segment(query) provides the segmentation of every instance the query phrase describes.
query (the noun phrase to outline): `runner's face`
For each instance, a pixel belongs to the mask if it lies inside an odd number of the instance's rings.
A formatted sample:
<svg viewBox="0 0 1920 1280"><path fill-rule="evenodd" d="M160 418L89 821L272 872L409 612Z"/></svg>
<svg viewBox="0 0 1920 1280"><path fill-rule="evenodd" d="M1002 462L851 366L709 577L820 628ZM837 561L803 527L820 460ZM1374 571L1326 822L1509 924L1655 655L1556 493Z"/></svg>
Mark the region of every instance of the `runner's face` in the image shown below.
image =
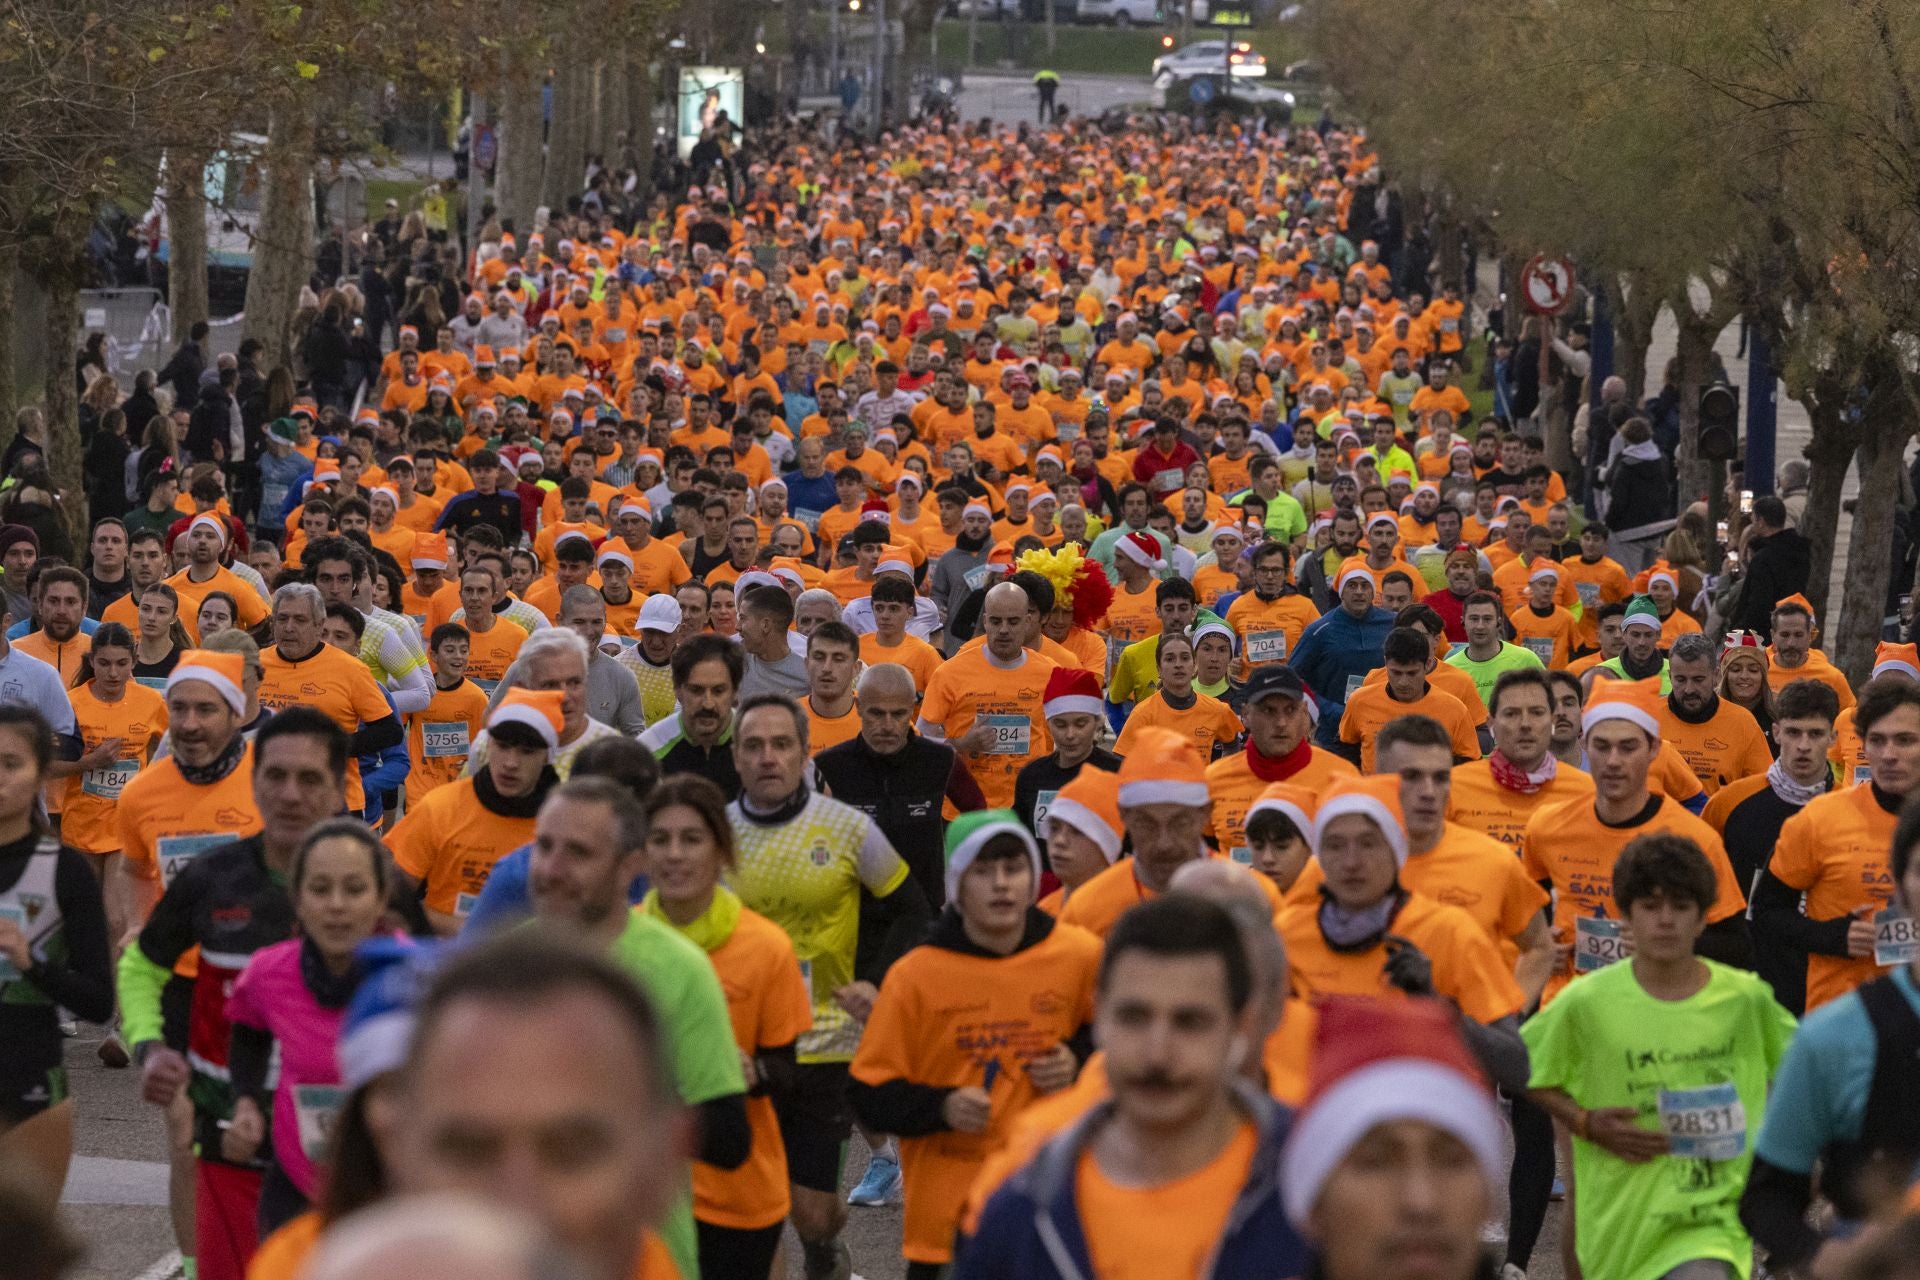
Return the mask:
<svg viewBox="0 0 1920 1280"><path fill-rule="evenodd" d="M1883 790L1895 795L1906 795L1920 779L1920 707L1902 705L1873 723L1863 734L1863 744L1872 781Z"/></svg>
<svg viewBox="0 0 1920 1280"><path fill-rule="evenodd" d="M1638 623L1623 629L1624 648L1627 655L1637 664L1645 664L1652 661L1658 649L1660 634L1658 629Z"/></svg>
<svg viewBox="0 0 1920 1280"><path fill-rule="evenodd" d="M639 862L638 851L621 849L619 823L611 807L602 802L557 796L544 803L537 818L528 881L534 912L538 919L594 929L627 907L626 889Z"/></svg>
<svg viewBox="0 0 1920 1280"><path fill-rule="evenodd" d="M321 624L320 637L323 644L331 646L351 654L358 654L358 641L351 628L342 620L330 617Z"/></svg>
<svg viewBox="0 0 1920 1280"><path fill-rule="evenodd" d="M1416 843L1423 844L1438 839L1444 826L1449 797L1453 757L1449 748L1442 746L1420 746L1402 742L1377 751L1375 766L1377 774L1398 774L1401 783L1400 796L1407 829Z"/></svg>
<svg viewBox="0 0 1920 1280"><path fill-rule="evenodd" d="M1175 871L1181 866L1203 855L1201 840L1207 817L1207 808L1159 802L1122 808L1121 817L1134 847L1136 875L1142 884L1156 892L1163 892Z"/></svg>
<svg viewBox="0 0 1920 1280"><path fill-rule="evenodd" d="M1103 852L1092 840L1064 821L1050 815L1047 820L1046 850L1049 863L1056 876L1071 889L1084 883L1109 865Z"/></svg>
<svg viewBox="0 0 1920 1280"><path fill-rule="evenodd" d="M1776 721L1772 727L1772 735L1779 749L1779 760L1791 777L1804 784L1816 784L1827 771L1827 753L1834 740L1833 724L1818 716Z"/></svg>
<svg viewBox="0 0 1920 1280"><path fill-rule="evenodd" d="M858 656L844 645L829 642L810 644L806 662L811 696L826 701L831 702L847 695L859 668Z"/></svg>
<svg viewBox="0 0 1920 1280"><path fill-rule="evenodd" d="M685 805L669 805L653 816L649 824L646 864L651 883L664 903L702 904L709 899L722 871L721 848L699 811Z"/></svg>
<svg viewBox="0 0 1920 1280"><path fill-rule="evenodd" d="M907 745L912 727L916 698L909 692L897 689L878 689L859 697L857 704L862 736L873 751L884 756L900 751Z"/></svg>
<svg viewBox="0 0 1920 1280"><path fill-rule="evenodd" d="M1249 834L1250 865L1253 869L1268 878L1284 894L1290 890L1302 872L1311 852L1305 840L1297 835L1285 841L1255 838Z"/></svg>
<svg viewBox="0 0 1920 1280"><path fill-rule="evenodd" d="M1023 848L1015 848L1010 855L977 857L960 876L955 905L965 924L980 933L1002 933L1020 928L1027 909L1034 902L1036 882L1031 863Z"/></svg>
<svg viewBox="0 0 1920 1280"><path fill-rule="evenodd" d="M385 905L367 847L358 841L340 836L321 840L308 850L295 894L295 910L303 932L328 959L351 957L354 948L371 936L379 922Z"/></svg>
<svg viewBox="0 0 1920 1280"><path fill-rule="evenodd" d="M1096 1011L1095 1038L1104 1051L1112 1094L1120 1114L1132 1123L1162 1135L1172 1135L1199 1118L1218 1098L1246 1052L1241 1025L1228 1004L1225 965L1217 955L1161 956L1135 950L1124 953L1109 969Z"/></svg>
<svg viewBox="0 0 1920 1280"><path fill-rule="evenodd" d="M1807 615L1797 612L1778 614L1773 620L1772 637L1776 659L1786 667L1798 667L1805 661L1811 644L1811 626Z"/></svg>
<svg viewBox="0 0 1920 1280"><path fill-rule="evenodd" d="M1522 686L1511 689L1499 698L1498 709L1491 717L1490 728L1495 747L1508 760L1523 769L1530 770L1537 767L1548 751L1553 719L1548 694L1537 686Z"/></svg>
<svg viewBox="0 0 1920 1280"><path fill-rule="evenodd" d="M1626 802L1645 795L1648 772L1655 752L1654 740L1642 729L1625 720L1609 719L1596 724L1586 735L1589 770L1601 798L1615 802Z"/></svg>
<svg viewBox="0 0 1920 1280"><path fill-rule="evenodd" d="M1344 909L1352 911L1370 907L1382 900L1396 882L1397 866L1393 850L1380 828L1371 818L1357 814L1346 814L1333 818L1320 838L1317 856L1325 875L1327 893Z"/></svg>
<svg viewBox="0 0 1920 1280"><path fill-rule="evenodd" d="M286 845L297 841L317 823L341 811L344 798L344 777L335 775L323 739L310 735L286 735L271 739L264 750L257 751L252 782L254 797L267 839Z"/></svg>
<svg viewBox="0 0 1920 1280"><path fill-rule="evenodd" d="M467 998L446 1009L426 1042L416 1047L405 1091L390 1116L392 1173L403 1194L469 1194L535 1216L562 1246L586 1263L594 1280L628 1280L634 1273L640 1226L661 1219L683 1174L688 1132L686 1117L657 1098L647 1082L658 1069L605 996L576 990L521 1004Z"/></svg>
<svg viewBox="0 0 1920 1280"><path fill-rule="evenodd" d="M0 732L0 815L10 819L17 819L33 810L43 775L26 734L17 729Z"/></svg>
<svg viewBox="0 0 1920 1280"><path fill-rule="evenodd" d="M211 763L230 742L240 723L240 717L210 684L198 680L184 680L166 692L169 721L169 735L174 753L189 767L202 767Z"/></svg>
<svg viewBox="0 0 1920 1280"><path fill-rule="evenodd" d="M1333 1280L1387 1273L1406 1280L1449 1280L1473 1274L1480 1250L1479 1226L1491 1209L1487 1180L1472 1152L1455 1136L1420 1120L1397 1120L1376 1125L1350 1149L1325 1182L1308 1218L1308 1231L1322 1250L1326 1274Z"/></svg>
<svg viewBox="0 0 1920 1280"><path fill-rule="evenodd" d="M1654 961L1671 963L1692 956L1696 941L1708 922L1698 903L1675 899L1659 890L1628 905L1624 919L1631 932L1635 953Z"/></svg>
<svg viewBox="0 0 1920 1280"><path fill-rule="evenodd" d="M769 808L793 795L801 783L807 755L798 727L786 709L778 706L766 706L755 709L741 721L734 745L735 762L748 797L763 808Z"/></svg>

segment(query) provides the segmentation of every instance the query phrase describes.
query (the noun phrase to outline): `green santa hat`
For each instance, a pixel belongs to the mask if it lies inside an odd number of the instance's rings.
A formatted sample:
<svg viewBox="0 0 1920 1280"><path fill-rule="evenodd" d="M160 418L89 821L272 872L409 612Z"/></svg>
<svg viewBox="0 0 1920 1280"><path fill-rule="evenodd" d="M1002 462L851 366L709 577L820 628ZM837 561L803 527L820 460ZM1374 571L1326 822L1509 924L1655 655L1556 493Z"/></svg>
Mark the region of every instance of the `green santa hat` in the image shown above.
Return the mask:
<svg viewBox="0 0 1920 1280"><path fill-rule="evenodd" d="M1636 624L1647 626L1656 631L1662 630L1662 623L1655 604L1649 595L1641 594L1633 597L1629 600L1622 622L1623 630Z"/></svg>
<svg viewBox="0 0 1920 1280"><path fill-rule="evenodd" d="M987 809L964 814L948 825L945 840L945 888L948 901L957 899L961 877L988 842L1003 834L1019 840L1026 852L1033 872L1036 891L1041 873L1040 852L1033 837L1011 809Z"/></svg>

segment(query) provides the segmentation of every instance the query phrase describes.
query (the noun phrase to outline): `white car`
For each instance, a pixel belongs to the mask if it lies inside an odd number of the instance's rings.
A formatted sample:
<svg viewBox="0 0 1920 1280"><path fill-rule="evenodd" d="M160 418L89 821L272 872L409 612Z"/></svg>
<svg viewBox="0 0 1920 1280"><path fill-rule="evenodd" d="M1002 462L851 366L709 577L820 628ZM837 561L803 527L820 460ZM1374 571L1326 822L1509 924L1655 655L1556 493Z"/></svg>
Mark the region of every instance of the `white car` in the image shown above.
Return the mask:
<svg viewBox="0 0 1920 1280"><path fill-rule="evenodd" d="M1157 87L1164 88L1175 80L1201 75L1226 73L1236 78L1258 78L1267 75L1266 58L1245 42L1214 39L1195 42L1164 54L1153 61L1151 72Z"/></svg>
<svg viewBox="0 0 1920 1280"><path fill-rule="evenodd" d="M1080 0L1076 18L1083 23L1108 23L1121 27L1133 25L1154 25L1161 19L1161 0Z"/></svg>

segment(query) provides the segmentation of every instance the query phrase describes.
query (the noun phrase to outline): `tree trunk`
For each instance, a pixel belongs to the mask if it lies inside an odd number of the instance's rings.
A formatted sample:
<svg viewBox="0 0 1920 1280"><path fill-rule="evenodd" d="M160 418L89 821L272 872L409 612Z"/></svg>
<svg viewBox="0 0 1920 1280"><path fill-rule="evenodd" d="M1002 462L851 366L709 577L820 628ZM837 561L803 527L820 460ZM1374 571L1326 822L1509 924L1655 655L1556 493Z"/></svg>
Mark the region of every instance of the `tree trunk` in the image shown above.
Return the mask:
<svg viewBox="0 0 1920 1280"><path fill-rule="evenodd" d="M1451 283L1460 289L1463 296L1471 296L1472 291L1465 279L1465 229L1455 215L1454 201L1446 195L1429 196L1429 207L1436 215L1434 237L1434 260L1441 284Z"/></svg>
<svg viewBox="0 0 1920 1280"><path fill-rule="evenodd" d="M1902 453L1913 432L1912 403L1900 381L1897 363L1882 360L1873 371L1876 376L1863 411L1861 437L1857 454L1860 484L1853 517L1842 603L1828 648L1835 663L1856 686L1868 678L1887 608L1895 500L1898 494Z"/></svg>
<svg viewBox="0 0 1920 1280"><path fill-rule="evenodd" d="M1525 320L1531 315L1522 299L1521 286L1521 275L1527 260L1524 255L1508 252L1502 255L1503 300L1502 311L1504 335L1510 342L1517 343ZM1493 358L1489 352L1489 362Z"/></svg>
<svg viewBox="0 0 1920 1280"><path fill-rule="evenodd" d="M1661 303L1660 295L1640 273L1627 273L1608 281L1615 333L1614 356L1614 373L1626 383L1628 404L1638 407L1646 397L1647 360Z"/></svg>
<svg viewBox="0 0 1920 1280"><path fill-rule="evenodd" d="M564 214L568 199L581 191L586 147L586 117L592 107L587 68L570 66L563 57L556 72L546 164L541 188L542 202L554 217Z"/></svg>
<svg viewBox="0 0 1920 1280"><path fill-rule="evenodd" d="M15 286L16 272L19 268L19 250L16 243L0 243L0 428L10 435L12 422L18 407L16 360Z"/></svg>
<svg viewBox="0 0 1920 1280"><path fill-rule="evenodd" d="M312 96L302 93L271 111L261 215L245 297L246 335L263 343L262 369L294 368L292 323L311 270L314 239L312 181L316 119Z"/></svg>
<svg viewBox="0 0 1920 1280"><path fill-rule="evenodd" d="M89 528L83 454L78 421L78 400L72 362L78 349L80 311L79 292L87 271L86 238L89 230L84 220L59 222L36 256L35 270L45 291L45 336L47 355L43 392L49 472L61 499L62 516L75 547L85 547Z"/></svg>
<svg viewBox="0 0 1920 1280"><path fill-rule="evenodd" d="M1811 416L1811 437L1804 451L1809 463L1809 489L1799 531L1810 543L1810 571L1806 593L1818 619L1826 617L1845 479L1858 443L1857 430L1843 418L1842 401L1811 398L1801 400Z"/></svg>
<svg viewBox="0 0 1920 1280"><path fill-rule="evenodd" d="M1057 50L1056 16L1056 0L1045 0L1045 44L1047 54L1050 60Z"/></svg>
<svg viewBox="0 0 1920 1280"><path fill-rule="evenodd" d="M636 179L636 196L643 206L650 199L655 137L653 119L654 97L653 63L651 49L631 52L628 59L628 90L627 95L630 142Z"/></svg>
<svg viewBox="0 0 1920 1280"><path fill-rule="evenodd" d="M502 219L511 224L523 249L533 226L534 212L540 201L540 187L543 161L543 138L540 82L534 77L510 78L503 88L498 116L495 198Z"/></svg>
<svg viewBox="0 0 1920 1280"><path fill-rule="evenodd" d="M168 159L166 207L169 234L168 299L171 316L171 348L176 349L186 340L193 325L209 318L206 210L204 171L207 157L197 151L178 151Z"/></svg>

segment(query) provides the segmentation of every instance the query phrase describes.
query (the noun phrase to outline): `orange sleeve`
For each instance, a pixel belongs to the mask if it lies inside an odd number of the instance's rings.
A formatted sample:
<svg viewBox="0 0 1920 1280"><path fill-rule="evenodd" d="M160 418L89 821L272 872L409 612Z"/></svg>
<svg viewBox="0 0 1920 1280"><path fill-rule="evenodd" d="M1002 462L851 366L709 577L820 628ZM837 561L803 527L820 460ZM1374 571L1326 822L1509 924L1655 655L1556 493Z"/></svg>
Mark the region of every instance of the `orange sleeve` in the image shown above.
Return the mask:
<svg viewBox="0 0 1920 1280"><path fill-rule="evenodd" d="M387 834L387 843L393 853L396 865L415 880L425 883L428 879L436 852L431 839L432 805L424 801L419 805L412 807Z"/></svg>
<svg viewBox="0 0 1920 1280"><path fill-rule="evenodd" d="M1504 937L1516 938L1522 934L1535 917L1550 902L1550 897L1528 873L1519 860L1511 860L1501 910L1501 932Z"/></svg>
<svg viewBox="0 0 1920 1280"><path fill-rule="evenodd" d="M1451 717L1451 724L1454 754L1466 760L1480 759L1481 753L1479 741L1470 716L1462 705ZM1453 702L1457 705L1459 700L1455 698Z"/></svg>
<svg viewBox="0 0 1920 1280"><path fill-rule="evenodd" d="M878 1085L894 1079L913 1081L916 1063L913 1051L915 1012L918 1006L917 966L907 958L888 971L861 1036L859 1048L849 1070L853 1078L870 1085Z"/></svg>
<svg viewBox="0 0 1920 1280"><path fill-rule="evenodd" d="M1819 875L1814 825L1806 810L1802 809L1788 818L1781 827L1767 870L1790 887L1803 891L1812 887Z"/></svg>

